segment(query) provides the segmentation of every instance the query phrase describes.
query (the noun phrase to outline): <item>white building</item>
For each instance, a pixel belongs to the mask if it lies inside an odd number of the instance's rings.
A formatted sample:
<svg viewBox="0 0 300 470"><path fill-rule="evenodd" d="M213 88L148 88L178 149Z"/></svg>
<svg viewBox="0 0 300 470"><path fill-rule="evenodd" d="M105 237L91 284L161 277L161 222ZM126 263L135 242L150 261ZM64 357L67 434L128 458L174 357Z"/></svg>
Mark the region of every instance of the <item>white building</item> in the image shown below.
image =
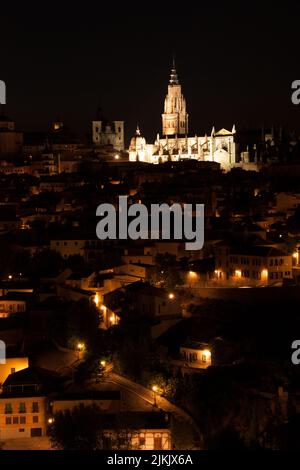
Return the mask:
<svg viewBox="0 0 300 470"><path fill-rule="evenodd" d="M220 163L222 169L229 170L236 162L236 147L235 136L236 132L234 124L230 131L223 128L216 132L213 126L210 135L188 137L188 116L185 99L182 93L178 78L174 61L168 86L168 92L164 104L164 111L162 115L162 138L158 133L154 144L147 144L146 139L142 136L139 128L137 128L135 135L131 140L129 148L129 160L133 162L138 161L153 163L161 163L167 161L177 161L187 159L196 159L202 161L210 161Z"/></svg>
<svg viewBox="0 0 300 470"><path fill-rule="evenodd" d="M124 151L124 121L109 121L101 117L100 119L92 122L92 139L94 144L98 146L102 146L111 145L115 150L120 151Z"/></svg>

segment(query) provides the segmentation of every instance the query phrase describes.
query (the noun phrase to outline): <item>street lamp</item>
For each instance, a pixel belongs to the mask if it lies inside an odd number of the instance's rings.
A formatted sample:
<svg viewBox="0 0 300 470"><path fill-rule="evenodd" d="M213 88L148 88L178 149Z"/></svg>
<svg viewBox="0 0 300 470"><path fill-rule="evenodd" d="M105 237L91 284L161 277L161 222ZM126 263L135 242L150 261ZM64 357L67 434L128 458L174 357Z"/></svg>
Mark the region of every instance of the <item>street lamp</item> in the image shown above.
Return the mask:
<svg viewBox="0 0 300 470"><path fill-rule="evenodd" d="M99 303L99 296L97 292L94 297L94 302L97 307L98 307Z"/></svg>
<svg viewBox="0 0 300 470"><path fill-rule="evenodd" d="M169 293L169 297L168 295L169 299L174 299L175 296L174 293Z"/></svg>
<svg viewBox="0 0 300 470"><path fill-rule="evenodd" d="M84 347L84 343L79 343L77 344L78 356L78 360L80 360L80 354L82 350L83 352Z"/></svg>
<svg viewBox="0 0 300 470"><path fill-rule="evenodd" d="M105 367L106 365L106 361L104 360L103 359L100 363L102 367Z"/></svg>
<svg viewBox="0 0 300 470"><path fill-rule="evenodd" d="M156 396L158 388L155 384L154 386L153 384L152 389L154 397L154 405L156 408L157 404L157 400Z"/></svg>
<svg viewBox="0 0 300 470"><path fill-rule="evenodd" d="M202 351L202 361L208 365L206 366L211 365L211 351L207 349L206 349Z"/></svg>

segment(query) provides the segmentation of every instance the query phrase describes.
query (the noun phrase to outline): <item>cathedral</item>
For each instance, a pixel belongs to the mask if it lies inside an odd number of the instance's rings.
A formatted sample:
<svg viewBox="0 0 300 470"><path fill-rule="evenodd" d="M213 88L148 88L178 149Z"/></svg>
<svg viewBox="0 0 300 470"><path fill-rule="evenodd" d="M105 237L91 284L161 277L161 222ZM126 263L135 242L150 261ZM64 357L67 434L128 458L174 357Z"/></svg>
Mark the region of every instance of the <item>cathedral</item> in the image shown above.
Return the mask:
<svg viewBox="0 0 300 470"><path fill-rule="evenodd" d="M188 116L186 102L182 92L177 73L174 58L170 78L168 86L168 92L164 104L164 111L162 115L162 138L158 133L154 144L147 144L146 140L142 135L139 128L136 129L135 135L131 140L129 148L129 160L133 162L137 161L151 163L160 163L168 161L178 161L188 159L196 159L200 161L205 161L218 162L224 170L228 171L236 164L236 147L235 136L236 132L234 124L230 131L223 128L217 132L213 126L210 135L200 136L188 136Z"/></svg>

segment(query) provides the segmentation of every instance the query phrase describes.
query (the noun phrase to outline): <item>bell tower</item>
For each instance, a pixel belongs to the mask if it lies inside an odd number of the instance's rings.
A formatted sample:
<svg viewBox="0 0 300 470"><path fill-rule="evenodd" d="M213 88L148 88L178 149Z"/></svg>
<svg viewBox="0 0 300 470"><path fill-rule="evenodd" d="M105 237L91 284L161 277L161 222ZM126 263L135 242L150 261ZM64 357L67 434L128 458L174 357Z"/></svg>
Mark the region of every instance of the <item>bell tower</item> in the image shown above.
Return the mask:
<svg viewBox="0 0 300 470"><path fill-rule="evenodd" d="M173 63L171 71L171 74L168 86L168 93L165 99L164 106L164 112L162 115L162 131L163 135L188 135L188 115L186 111L186 102L184 97L181 92L181 85L179 84L174 57L173 58Z"/></svg>

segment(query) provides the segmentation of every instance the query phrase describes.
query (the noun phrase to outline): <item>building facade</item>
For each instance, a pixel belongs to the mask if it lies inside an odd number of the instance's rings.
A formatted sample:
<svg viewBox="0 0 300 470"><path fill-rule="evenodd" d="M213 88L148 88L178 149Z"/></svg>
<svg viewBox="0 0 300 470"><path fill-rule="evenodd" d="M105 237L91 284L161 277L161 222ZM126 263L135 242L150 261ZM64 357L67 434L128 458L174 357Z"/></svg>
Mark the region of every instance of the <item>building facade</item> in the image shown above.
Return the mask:
<svg viewBox="0 0 300 470"><path fill-rule="evenodd" d="M0 440L45 436L46 432L46 421L45 417L46 403L46 397L38 396L21 396L17 397L2 394L3 396L0 395Z"/></svg>
<svg viewBox="0 0 300 470"><path fill-rule="evenodd" d="M0 155L7 156L16 155L22 151L23 139L23 133L16 130L15 127L15 122L8 117L1 114L0 119Z"/></svg>
<svg viewBox="0 0 300 470"><path fill-rule="evenodd" d="M283 281L283 279L292 279L292 255L275 248L267 246L241 247L233 247L220 244L215 247L215 279L219 281L230 281L237 285L268 285L277 284Z"/></svg>
<svg viewBox="0 0 300 470"><path fill-rule="evenodd" d="M211 354L210 345L202 343L195 341L188 341L180 347L180 354L181 358L185 363L189 367L199 368L204 369L212 365L212 359Z"/></svg>
<svg viewBox="0 0 300 470"><path fill-rule="evenodd" d="M124 150L124 121L109 121L102 119L100 120L92 121L92 139L93 143L97 146L102 146L111 145L115 150L120 151Z"/></svg>

